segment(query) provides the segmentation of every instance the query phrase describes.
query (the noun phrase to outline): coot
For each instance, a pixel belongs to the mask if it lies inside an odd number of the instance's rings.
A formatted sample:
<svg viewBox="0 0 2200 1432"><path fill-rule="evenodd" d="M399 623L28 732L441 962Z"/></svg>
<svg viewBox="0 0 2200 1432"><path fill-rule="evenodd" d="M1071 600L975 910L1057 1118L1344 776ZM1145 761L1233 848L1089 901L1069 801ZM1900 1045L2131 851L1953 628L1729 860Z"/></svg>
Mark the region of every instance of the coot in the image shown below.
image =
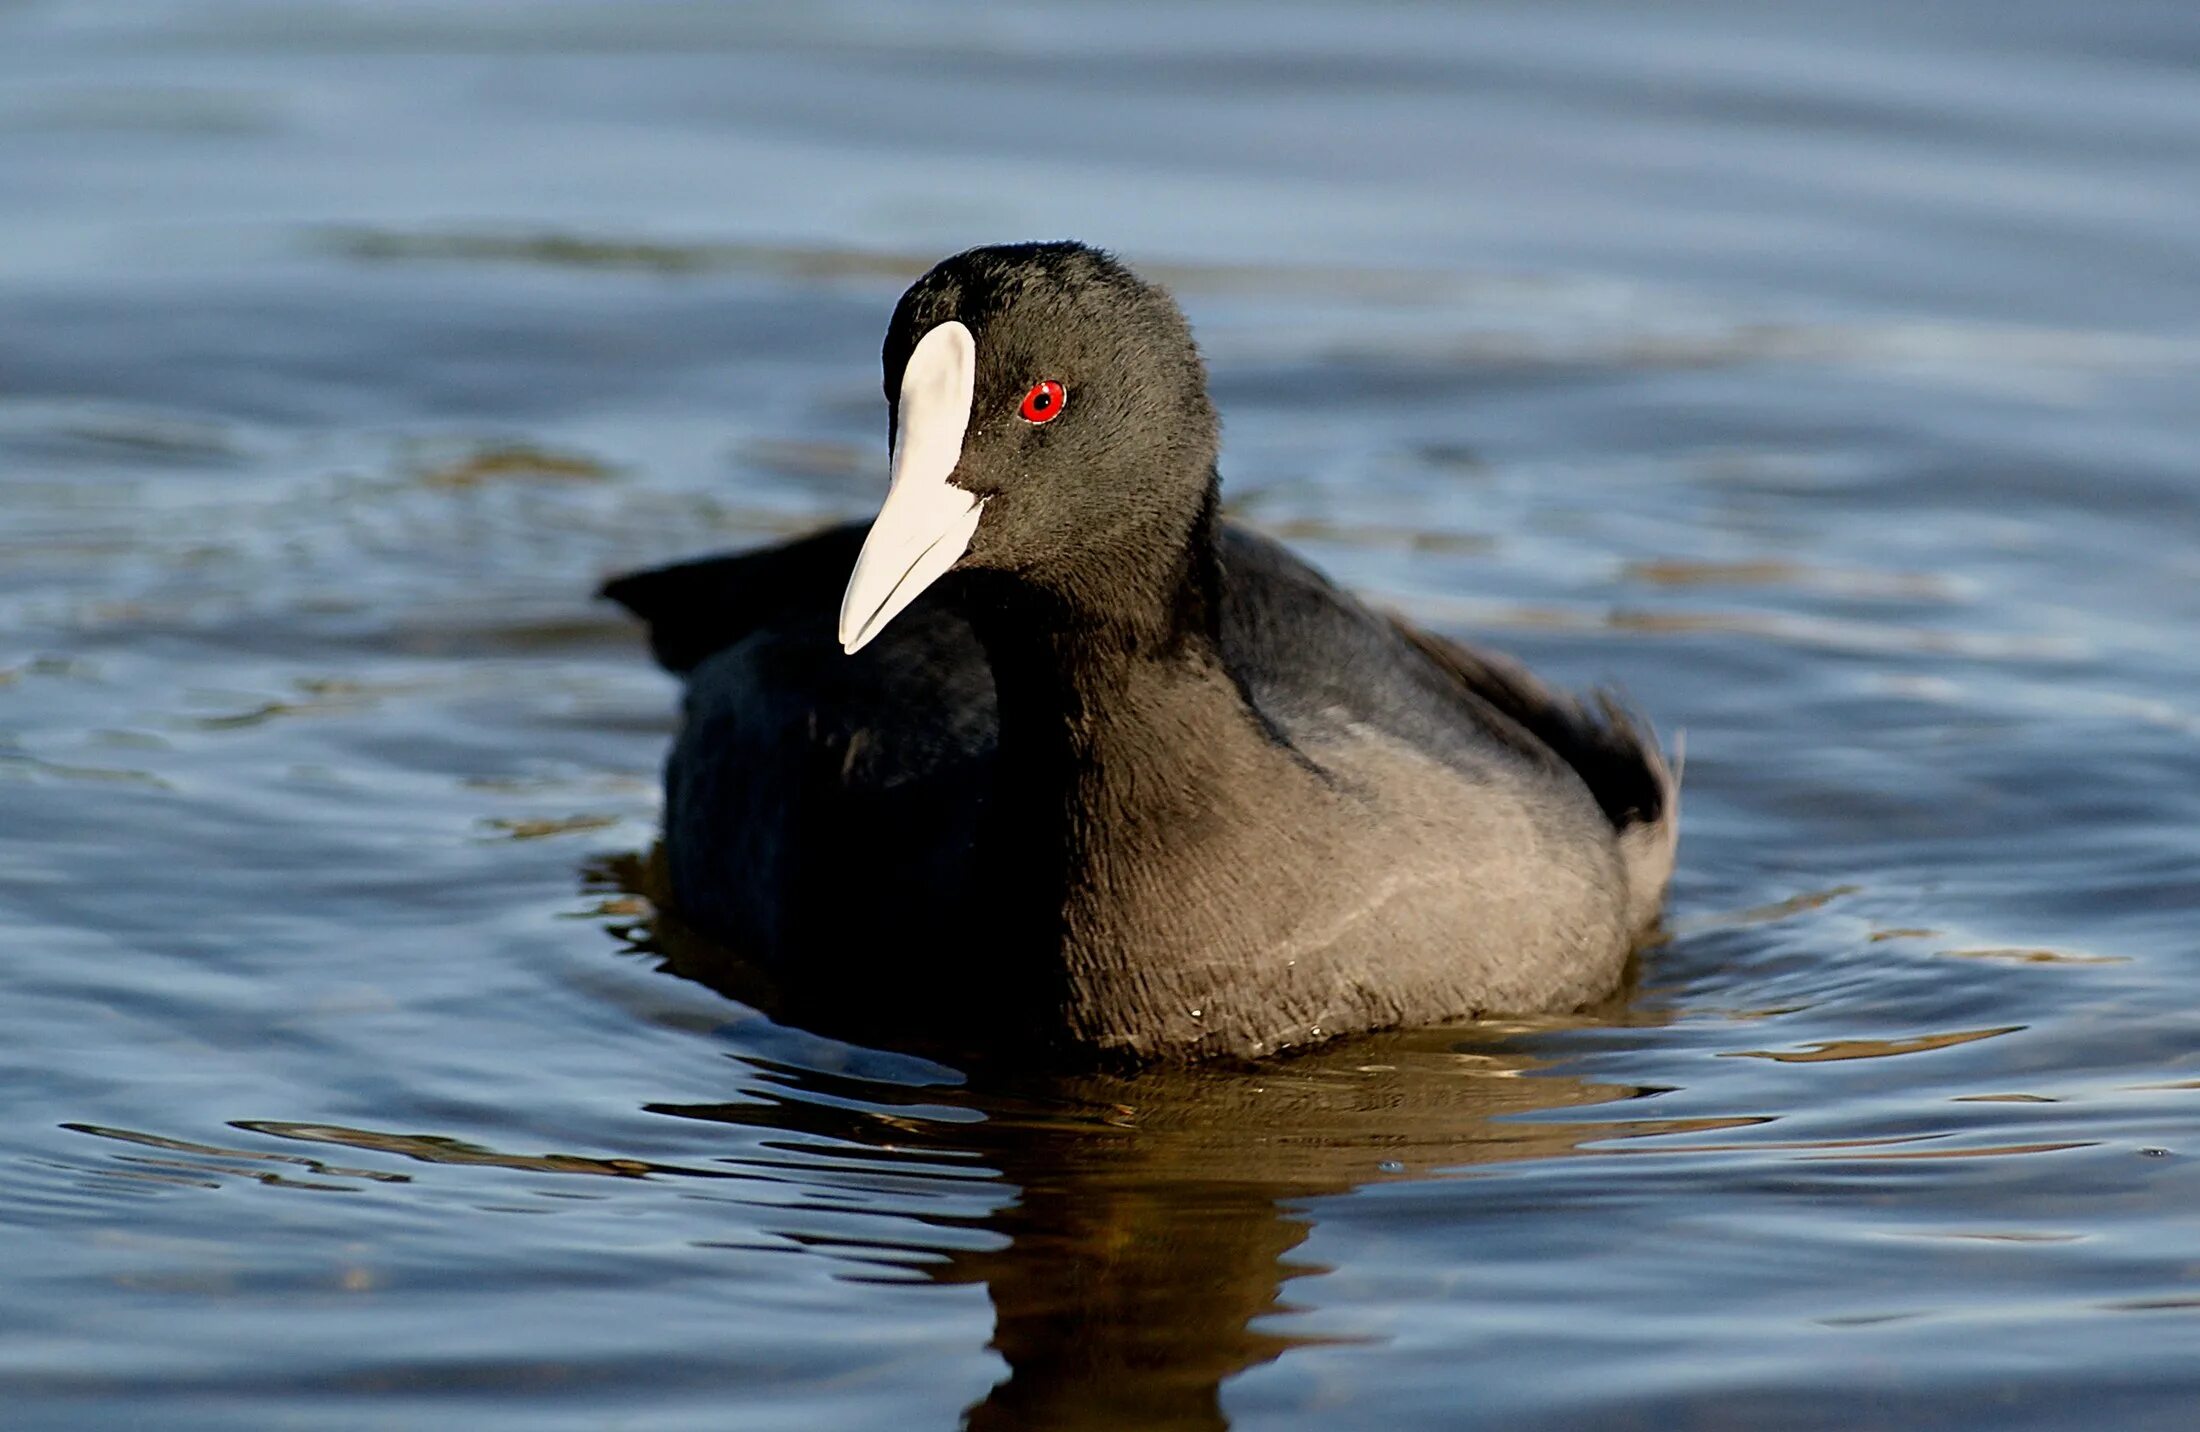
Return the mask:
<svg viewBox="0 0 2200 1432"><path fill-rule="evenodd" d="M1678 785L1650 735L1607 697L1586 703L1552 691L1510 662L1430 634L1358 602L1278 544L1218 517L1217 422L1189 326L1170 296L1104 253L1072 242L979 247L941 262L902 296L883 342L893 475L878 518L766 549L620 577L604 591L647 621L659 660L686 679L685 723L667 765L663 857L679 917L766 972L803 1013L926 1044L1119 1059L1259 1056L1357 1031L1465 1016L1574 1009L1608 994L1656 921L1674 858Z"/></svg>

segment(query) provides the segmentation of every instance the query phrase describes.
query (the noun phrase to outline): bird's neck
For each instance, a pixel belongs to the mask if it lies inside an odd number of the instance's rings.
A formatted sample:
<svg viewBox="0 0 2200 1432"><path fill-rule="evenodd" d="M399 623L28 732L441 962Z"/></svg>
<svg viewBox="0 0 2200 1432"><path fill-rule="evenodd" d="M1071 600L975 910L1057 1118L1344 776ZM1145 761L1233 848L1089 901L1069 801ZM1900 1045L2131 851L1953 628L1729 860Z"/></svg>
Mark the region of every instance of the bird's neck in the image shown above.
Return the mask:
<svg viewBox="0 0 2200 1432"><path fill-rule="evenodd" d="M1018 797L1047 802L1049 823L1091 824L1091 797L1125 798L1121 788L1138 772L1179 767L1194 755L1190 731L1177 729L1187 693L1232 692L1220 644L1221 581L1217 505L1212 488L1181 533L1140 545L1145 560L1093 559L1074 569L974 575L962 603L990 660L999 696L1002 766Z"/></svg>
<svg viewBox="0 0 2200 1432"><path fill-rule="evenodd" d="M1104 534L1086 533L1077 551L1051 563L1015 571L967 571L964 607L983 641L1002 641L1021 652L1059 652L1065 676L1086 668L1098 673L1112 661L1218 656L1221 589L1219 491L1211 475L1194 508L1178 513L1149 514L1137 525Z"/></svg>

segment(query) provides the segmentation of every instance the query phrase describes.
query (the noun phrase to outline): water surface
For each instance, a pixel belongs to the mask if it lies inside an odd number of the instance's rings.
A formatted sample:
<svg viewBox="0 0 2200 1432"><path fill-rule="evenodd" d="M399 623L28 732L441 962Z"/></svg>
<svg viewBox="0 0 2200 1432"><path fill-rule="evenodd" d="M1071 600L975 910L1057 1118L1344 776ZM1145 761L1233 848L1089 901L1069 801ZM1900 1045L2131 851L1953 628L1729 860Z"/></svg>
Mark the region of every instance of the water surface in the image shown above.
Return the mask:
<svg viewBox="0 0 2200 1432"><path fill-rule="evenodd" d="M2186 1428L2200 1399L2200 1022L2200 261L2200 13L2184 4L1739 5L918 5L43 3L0 4L0 646L0 1378L11 1426L1240 1426ZM1621 1009L1355 1040L1264 1069L1072 1080L979 1076L786 1028L697 978L708 966L636 889L675 692L590 588L602 575L866 512L883 482L877 336L906 277L966 243L1065 234L1109 244L1176 285L1211 355L1233 504L1358 587L1572 682L1613 680L1688 745L1686 823L1673 932Z"/></svg>

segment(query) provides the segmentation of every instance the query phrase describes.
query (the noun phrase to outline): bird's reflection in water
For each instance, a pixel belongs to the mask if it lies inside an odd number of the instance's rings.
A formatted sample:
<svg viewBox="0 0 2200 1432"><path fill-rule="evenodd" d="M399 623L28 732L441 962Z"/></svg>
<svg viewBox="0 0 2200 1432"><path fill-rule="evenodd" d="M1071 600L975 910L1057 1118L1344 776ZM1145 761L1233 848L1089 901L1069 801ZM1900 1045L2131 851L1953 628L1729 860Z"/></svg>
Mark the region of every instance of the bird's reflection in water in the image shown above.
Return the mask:
<svg viewBox="0 0 2200 1432"><path fill-rule="evenodd" d="M907 1117L908 1086L774 1067L771 1081L787 1097L724 1104L656 1106L655 1112L864 1144L883 1155L949 1155L993 1169L1017 1194L984 1221L1000 1237L989 1251L960 1250L925 1271L939 1282L984 1284L996 1312L993 1344L1009 1372L966 1416L969 1428L1226 1428L1220 1391L1227 1378L1313 1340L1264 1315L1291 1312L1284 1285L1328 1270L1293 1255L1312 1227L1304 1201L1383 1181L1422 1178L1472 1165L1556 1155L1614 1131L1609 1123L1506 1118L1630 1099L1643 1091L1552 1075L1525 1078L1537 1061L1508 1049L1503 1027L1479 1024L1359 1038L1258 1067L1159 1068L1130 1073L1030 1074L974 1070L963 1085L923 1090L929 1107L951 1106L963 1118ZM649 905L647 865L636 858L598 868L595 879L625 891L639 920L614 928L636 951L660 957L664 968L771 1011L771 992L737 962Z"/></svg>

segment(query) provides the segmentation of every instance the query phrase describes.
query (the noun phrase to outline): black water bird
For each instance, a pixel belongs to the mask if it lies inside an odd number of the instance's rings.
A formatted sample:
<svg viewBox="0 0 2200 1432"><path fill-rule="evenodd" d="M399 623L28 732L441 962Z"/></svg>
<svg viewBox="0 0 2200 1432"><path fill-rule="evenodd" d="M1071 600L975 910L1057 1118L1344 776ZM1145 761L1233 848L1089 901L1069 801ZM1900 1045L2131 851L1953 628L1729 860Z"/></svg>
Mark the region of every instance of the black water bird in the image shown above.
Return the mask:
<svg viewBox="0 0 2200 1432"><path fill-rule="evenodd" d="M1469 1015L1574 1009L1609 994L1656 921L1673 863L1678 783L1650 736L1608 698L1585 703L1551 691L1508 660L1451 643L1362 604L1277 544L1218 517L1217 422L1189 326L1171 298L1105 254L1071 242L980 247L941 262L902 296L882 347L892 438L891 488L873 524L616 579L604 592L646 620L658 658L687 682L684 726L667 765L663 872L678 913L762 971L798 1019L939 1047L1138 1059L1265 1054L1343 1034Z"/></svg>

